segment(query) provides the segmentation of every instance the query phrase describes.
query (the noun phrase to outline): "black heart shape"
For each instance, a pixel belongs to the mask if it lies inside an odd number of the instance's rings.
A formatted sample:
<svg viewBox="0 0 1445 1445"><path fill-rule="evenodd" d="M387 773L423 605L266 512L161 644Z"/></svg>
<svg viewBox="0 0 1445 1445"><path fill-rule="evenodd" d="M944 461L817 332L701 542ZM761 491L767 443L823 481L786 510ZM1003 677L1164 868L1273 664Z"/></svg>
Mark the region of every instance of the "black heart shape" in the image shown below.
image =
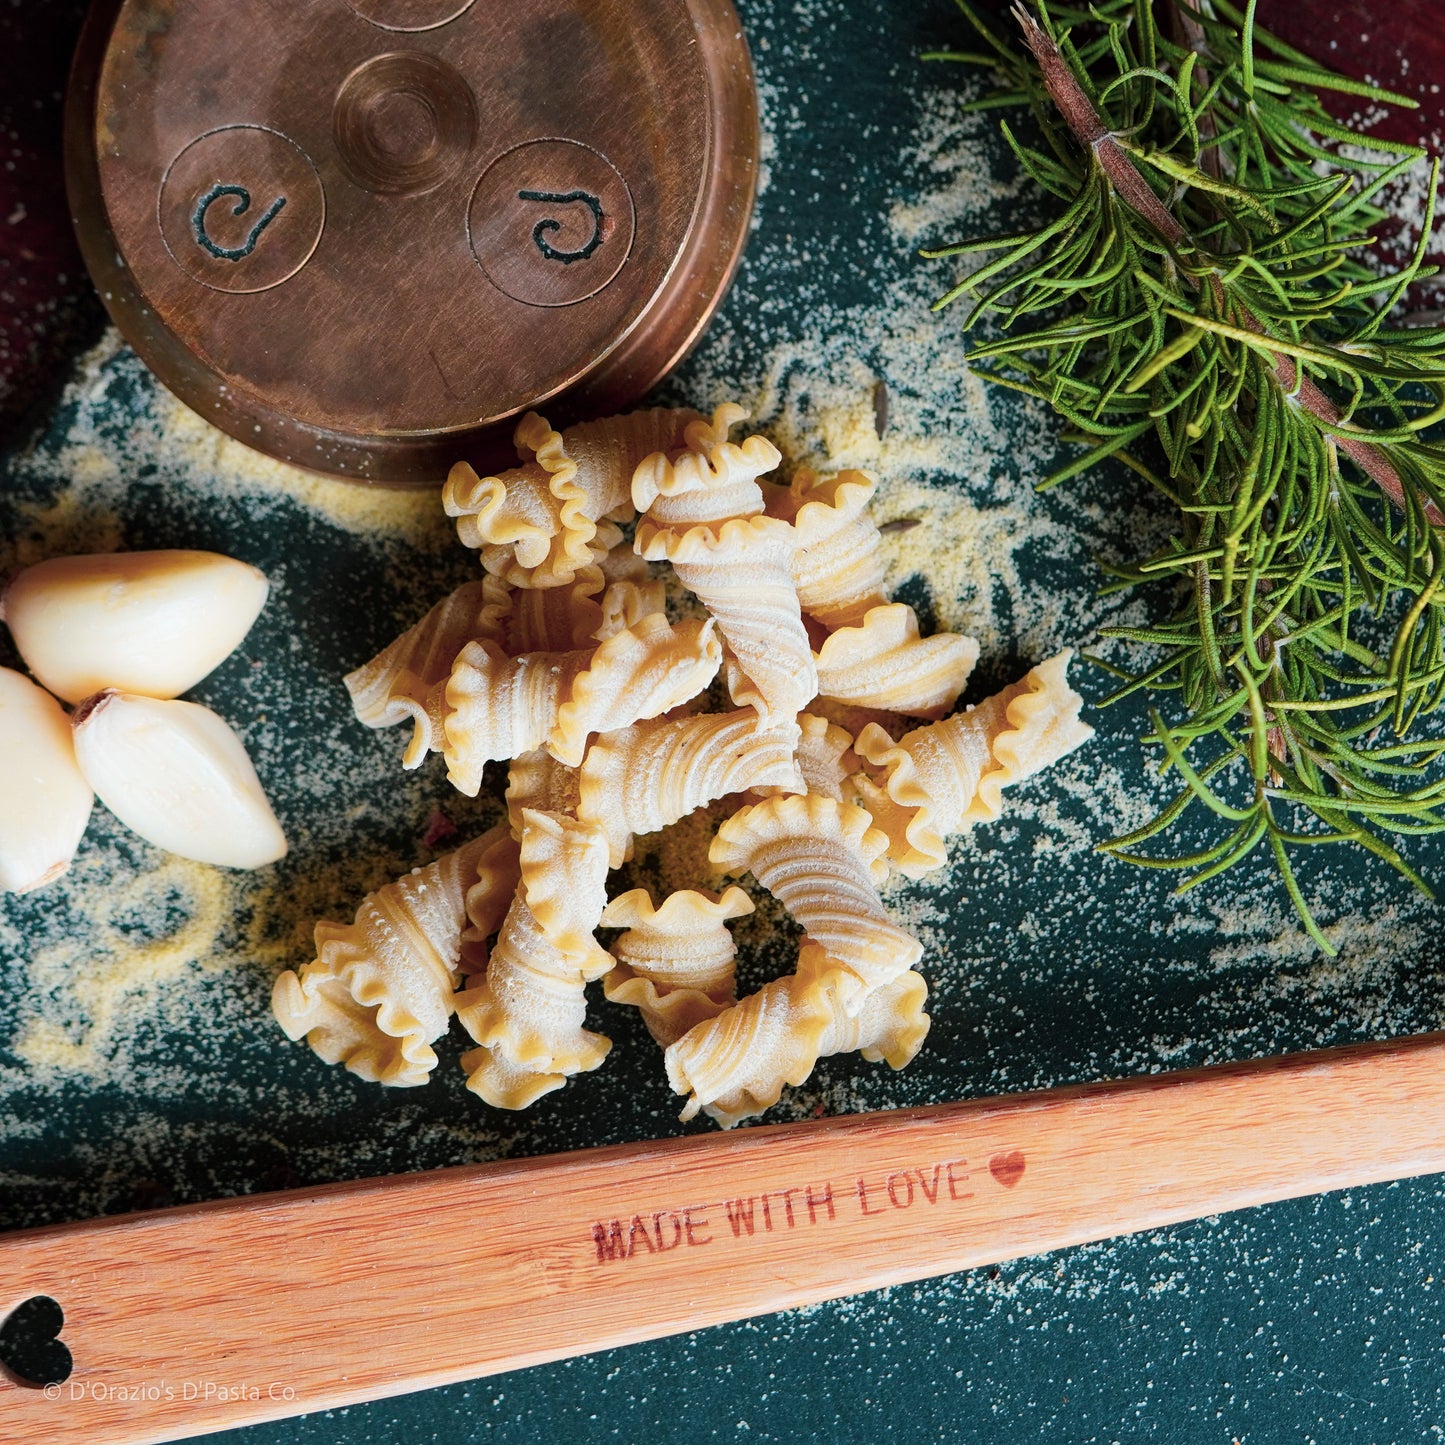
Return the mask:
<svg viewBox="0 0 1445 1445"><path fill-rule="evenodd" d="M73 1363L69 1349L58 1337L64 1324L64 1313L58 1302L47 1296L37 1295L21 1303L0 1325L0 1366L21 1382L38 1388L62 1383L72 1373Z"/></svg>

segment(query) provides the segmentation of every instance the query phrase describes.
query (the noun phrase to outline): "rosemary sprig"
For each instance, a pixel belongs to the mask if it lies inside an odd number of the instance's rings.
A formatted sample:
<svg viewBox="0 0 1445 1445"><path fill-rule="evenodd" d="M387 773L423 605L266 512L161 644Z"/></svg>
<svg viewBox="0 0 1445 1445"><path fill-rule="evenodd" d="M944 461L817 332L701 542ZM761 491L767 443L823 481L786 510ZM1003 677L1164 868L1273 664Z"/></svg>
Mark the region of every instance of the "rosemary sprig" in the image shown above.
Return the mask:
<svg viewBox="0 0 1445 1445"><path fill-rule="evenodd" d="M1445 330L1391 322L1409 285L1426 278L1438 162L1415 255L1400 271L1381 275L1360 256L1383 213L1372 200L1424 155L1338 126L1318 99L1330 89L1406 106L1413 102L1332 74L1256 27L1253 0L1160 0L1172 22L1166 34L1149 0L1014 7L1024 44L1018 48L958 0L986 49L934 57L987 65L1004 83L974 108L1028 106L1043 140L1028 145L1005 120L1002 133L1020 164L1057 203L1057 216L1036 230L967 240L925 255L982 258L934 307L972 299L965 332L997 323L969 354L976 372L1053 404L1088 451L1042 483L1049 487L1112 455L1125 461L1177 510L1176 532L1157 553L1111 569L1116 586L1174 583L1175 610L1156 625L1108 633L1155 650L1138 672L1107 664L1123 681L1107 702L1145 690L1161 693L1146 739L1182 787L1146 826L1102 846L1124 860L1186 871L1181 890L1217 876L1263 845L1273 855L1291 899L1318 945L1332 952L1301 893L1289 855L1295 847L1353 841L1429 892L1389 838L1445 829L1445 737L1422 738L1418 720L1445 701L1445 452L1436 425L1445 415ZM1217 821L1219 839L1203 849L1162 857L1150 847L1185 815L1205 808Z"/></svg>

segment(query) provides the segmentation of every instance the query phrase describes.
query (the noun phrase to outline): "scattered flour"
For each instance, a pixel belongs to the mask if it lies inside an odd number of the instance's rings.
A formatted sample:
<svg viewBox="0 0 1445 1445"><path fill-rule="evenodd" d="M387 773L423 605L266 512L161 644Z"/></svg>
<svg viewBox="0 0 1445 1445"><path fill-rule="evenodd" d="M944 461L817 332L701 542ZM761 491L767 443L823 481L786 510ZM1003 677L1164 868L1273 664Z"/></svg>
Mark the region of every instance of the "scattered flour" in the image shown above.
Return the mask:
<svg viewBox="0 0 1445 1445"><path fill-rule="evenodd" d="M316 918L348 918L363 893L439 852L422 841L438 807L466 834L497 816L494 794L470 802L449 792L435 763L403 775L397 733L370 734L352 720L338 679L475 570L432 494L370 490L305 474L248 452L168 397L113 334L82 361L47 433L13 463L0 500L0 574L58 553L153 545L206 545L256 561L273 577L274 597L251 639L196 695L239 725L293 843L287 861L259 875L232 875L160 857L99 812L74 870L52 890L0 904L0 1142L14 1150L0 1183L18 1222L108 1208L137 1177L185 1176L171 1190L196 1196L254 1186L273 1164L318 1180L674 1131L677 1104L634 1020L601 1008L618 1045L606 1066L521 1118L496 1116L461 1091L455 1040L427 1091L367 1092L280 1036L266 1006L272 977L304 961ZM971 631L984 649L972 700L1064 646L1097 647L1100 627L1145 616L1143 601L1101 592L1096 559L1138 552L1163 525L1140 486L1103 474L1040 496L1032 485L1058 462L1057 424L1044 406L987 388L964 364L959 313L928 310L955 274L916 250L999 226L994 213L1027 204L1026 193L952 80L924 85L879 144L891 157L881 197L845 165L799 162L825 92L780 81L818 63L832 19L810 2L807 26L766 28L755 38L767 130L759 221L734 292L701 347L663 388L663 397L702 406L739 398L793 466L864 467L881 477L875 517L920 524L885 536L890 582L933 626ZM1404 981L1438 932L1424 903L1341 859L1309 859L1304 881L1342 958L1322 964L1263 864L1176 901L1169 877L1111 861L1094 851L1101 839L1137 826L1167 799L1135 741L1145 722L1130 705L1093 715L1098 740L1014 796L1002 823L959 839L944 873L889 889L888 904L925 942L935 1033L908 1072L828 1060L769 1120L1041 1085L1424 1027L1431 1014ZM705 880L710 817L682 823L616 882L676 887ZM764 898L738 929L745 978L778 972L793 941L781 913ZM106 1143L76 1124L56 1162L46 1160L47 1120L82 1102L111 1120ZM235 1160L223 1159L185 1109L212 1116ZM1075 683L1098 699L1111 682L1078 660ZM839 214L857 217L857 237L832 235Z"/></svg>

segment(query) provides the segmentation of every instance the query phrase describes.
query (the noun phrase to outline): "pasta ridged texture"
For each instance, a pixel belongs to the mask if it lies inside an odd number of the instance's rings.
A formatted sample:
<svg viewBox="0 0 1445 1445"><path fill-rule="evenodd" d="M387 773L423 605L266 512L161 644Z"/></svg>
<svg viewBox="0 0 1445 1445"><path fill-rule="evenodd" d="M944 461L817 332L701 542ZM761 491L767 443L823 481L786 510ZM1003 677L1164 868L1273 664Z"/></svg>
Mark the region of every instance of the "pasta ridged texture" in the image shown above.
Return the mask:
<svg viewBox="0 0 1445 1445"><path fill-rule="evenodd" d="M629 855L632 837L657 831L721 797L759 785L774 785L801 792L803 785L793 757L798 731L796 723L765 730L750 709L644 722L600 736L588 750L579 774L578 817L599 825L607 836L611 867L620 866Z"/></svg>
<svg viewBox="0 0 1445 1445"><path fill-rule="evenodd" d="M604 990L609 1001L638 1008L652 1037L665 1048L701 1021L712 1017L734 1002L735 944L726 920L751 914L755 907L742 889L732 885L721 896L700 890L675 891L655 908L646 889L634 889L610 901L601 918L603 925L626 928L610 949L618 964L604 979Z"/></svg>
<svg viewBox="0 0 1445 1445"><path fill-rule="evenodd" d="M921 638L916 614L906 604L892 603L871 607L860 626L843 628L830 634L815 657L820 695L849 703L862 704L912 716L941 718L953 707L977 661L980 646L974 638L962 634L940 633Z"/></svg>
<svg viewBox="0 0 1445 1445"><path fill-rule="evenodd" d="M874 771L873 789L886 795L887 803L874 818L889 836L888 861L907 876L918 877L946 863L946 839L974 823L996 819L1002 811L1001 789L1022 781L1067 755L1093 735L1093 729L1078 717L1083 699L1067 685L1067 666L1073 651L1067 649L1030 670L1024 679L965 712L907 733L896 745L884 730L870 724L859 735L854 747Z"/></svg>
<svg viewBox="0 0 1445 1445"><path fill-rule="evenodd" d="M508 833L505 825L365 896L349 926L322 920L315 928L316 958L297 972L284 971L273 984L272 1009L283 1030L293 1040L304 1038L327 1063L340 1063L365 1080L398 1086L424 1085L437 1061L431 1043L446 1031L457 979L467 889L476 877L479 860Z"/></svg>
<svg viewBox="0 0 1445 1445"><path fill-rule="evenodd" d="M830 629L861 625L869 610L887 601L880 531L865 510L878 485L865 471L847 470L821 480L810 468L800 468L795 474L780 514L792 521L798 543L793 562L793 576L802 609Z"/></svg>
<svg viewBox="0 0 1445 1445"><path fill-rule="evenodd" d="M613 729L666 712L705 689L721 665L722 649L712 620L691 619L672 625L663 614L652 613L593 648L509 656L493 643L469 643L457 659L445 691L444 748L450 782L471 797L478 792L486 761L514 758L542 746L569 766L580 765L590 732Z"/></svg>
<svg viewBox="0 0 1445 1445"><path fill-rule="evenodd" d="M670 560L679 581L699 598L716 622L742 675L742 684L732 690L734 704L754 707L765 725L794 719L817 692L817 676L811 646L803 624L790 563L795 544L791 526L777 519L759 515L725 522L715 529L701 525L681 534L665 529L646 531L639 525L636 546L650 560Z"/></svg>
<svg viewBox="0 0 1445 1445"><path fill-rule="evenodd" d="M847 1051L859 1051L871 1062L886 1060L896 1070L912 1060L927 1034L930 1022L924 1010L928 990L923 978L911 969L869 995L860 1012L850 1015L844 1007L848 976L816 942L804 940L795 974L777 979L734 1006L698 1024L668 1049L664 1059L672 1089L689 1097L681 1116L684 1121L703 1111L727 1128L776 1104L785 1086L803 1084L820 1058Z"/></svg>
<svg viewBox="0 0 1445 1445"><path fill-rule="evenodd" d="M669 1084L676 1093L689 1095L680 1117L684 1122L704 1111L725 1129L776 1104L785 1085L798 1086L809 1077L818 1059L820 1046L831 1020L833 1008L825 981L795 973L772 981L712 1019L701 1022L667 1049L664 1058Z"/></svg>
<svg viewBox="0 0 1445 1445"><path fill-rule="evenodd" d="M722 663L722 645L713 620L689 619L674 625L662 614L653 612L598 646L587 668L573 677L567 701L561 704L547 740L548 751L570 766L580 766L590 733L610 731L659 716L707 689Z"/></svg>
<svg viewBox="0 0 1445 1445"><path fill-rule="evenodd" d="M772 444L760 436L750 436L740 445L727 440L732 427L746 416L744 409L729 402L717 408L711 422L695 421L684 429L684 448L669 455L663 448L640 462L632 478L631 497L635 509L645 517L638 531L649 535L659 527L682 533L694 528L757 515L764 510L764 495L757 479L778 466L782 457ZM636 549L645 556L645 545Z"/></svg>
<svg viewBox="0 0 1445 1445"><path fill-rule="evenodd" d="M493 642L469 643L458 656L445 692L447 711L444 722L444 753L450 782L468 797L478 795L485 762L511 758L543 746L555 725L557 713L575 677L592 663L593 649L554 653L531 653L512 658Z"/></svg>
<svg viewBox="0 0 1445 1445"><path fill-rule="evenodd" d="M729 675L734 704L754 707L765 724L794 718L817 691L815 670L793 578L796 536L790 523L764 514L765 498L757 478L781 461L775 446L758 436L749 437L741 446L725 440L732 425L746 414L730 403L717 409L711 424L697 423L685 430L689 449L672 455L655 454L640 465L633 479L633 501L642 514L633 546L648 561L669 560L680 582L698 597L716 620L738 669Z"/></svg>
<svg viewBox="0 0 1445 1445"><path fill-rule="evenodd" d="M657 409L575 425L558 434L536 412L525 415L513 435L523 465L499 475L483 477L465 462L453 467L443 490L443 504L464 544L480 551L485 569L519 587L543 588L566 584L608 550L616 533L597 524L613 514L630 515L632 474L648 454L682 446L686 426L698 416L687 410Z"/></svg>
<svg viewBox="0 0 1445 1445"><path fill-rule="evenodd" d="M599 830L562 815L525 810L520 848L521 880L490 955L485 976L455 996L456 1013L478 1046L461 1057L470 1088L493 1106L517 1110L564 1084L568 1077L600 1066L611 1041L582 1027L586 1014L585 985L608 972L614 961L592 936L605 904L607 846Z"/></svg>
<svg viewBox="0 0 1445 1445"><path fill-rule="evenodd" d="M513 592L505 649L512 655L535 652L568 651L590 646L604 618L599 596L607 586L600 567L593 565L581 569L570 583L550 588L520 588Z"/></svg>
<svg viewBox="0 0 1445 1445"><path fill-rule="evenodd" d="M490 576L458 588L431 609L426 616L367 663L344 677L357 719L371 728L385 728L411 719L414 728L403 757L403 768L414 769L420 765L429 751L439 751L443 745L444 689L456 657L468 642L486 640L499 643L504 639L510 600L506 586Z"/></svg>
<svg viewBox="0 0 1445 1445"><path fill-rule="evenodd" d="M511 761L508 772L508 783L505 795L510 823L515 833L520 836L522 825L522 813L526 809L575 815L580 796L578 770L560 762L542 747L518 756Z"/></svg>
<svg viewBox="0 0 1445 1445"><path fill-rule="evenodd" d="M795 754L795 761L804 786L783 788L754 785L749 791L759 797L785 792L805 791L830 797L840 802L849 801L844 792L845 785L862 764L852 750L853 737L847 730L820 716L805 713L798 716L799 736Z"/></svg>
<svg viewBox="0 0 1445 1445"><path fill-rule="evenodd" d="M889 918L874 885L887 875L887 865L881 858L889 839L872 826L870 815L861 808L812 793L800 797L775 797L741 810L723 824L711 846L708 860L718 870L735 876L750 871L842 971L836 986L844 1010L851 1018L861 1010L869 993L886 985L919 962L923 945Z"/></svg>
<svg viewBox="0 0 1445 1445"><path fill-rule="evenodd" d="M832 1015L819 1045L819 1058L857 1051L867 1062L886 1062L894 1071L903 1068L918 1054L932 1023L925 1010L928 994L927 984L921 975L911 969L868 995L859 1013L851 1016L843 1009L837 989L830 989ZM800 952L799 972L809 969L826 970L834 967L823 949L806 940Z"/></svg>

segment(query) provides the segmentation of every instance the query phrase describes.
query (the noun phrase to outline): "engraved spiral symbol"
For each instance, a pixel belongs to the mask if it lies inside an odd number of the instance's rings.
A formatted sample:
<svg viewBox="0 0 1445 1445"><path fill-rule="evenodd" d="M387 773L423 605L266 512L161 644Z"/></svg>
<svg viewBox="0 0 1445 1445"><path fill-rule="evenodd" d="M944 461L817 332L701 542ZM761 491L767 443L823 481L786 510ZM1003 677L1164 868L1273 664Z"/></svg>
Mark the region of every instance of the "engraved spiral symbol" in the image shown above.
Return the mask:
<svg viewBox="0 0 1445 1445"><path fill-rule="evenodd" d="M532 232L533 241L544 257L567 265L589 258L602 243L604 213L599 199L584 190L575 190L564 193L528 190L518 191L518 199L549 204L585 204L592 214L593 226L592 235L582 247L568 251L555 248L547 237L562 230L562 222L552 218L545 218L536 224Z"/></svg>
<svg viewBox="0 0 1445 1445"><path fill-rule="evenodd" d="M263 292L291 278L306 265L318 246L326 222L326 196L318 174L306 153L291 139L267 127L239 124L207 132L183 146L166 169L157 200L157 220L169 257L192 279L213 290L239 295Z"/></svg>
<svg viewBox="0 0 1445 1445"><path fill-rule="evenodd" d="M523 142L496 158L483 173L472 194L467 213L467 233L474 256L493 285L504 294L526 305L546 307L571 306L597 295L622 272L632 254L637 234L637 217L629 187L614 165L592 146L560 137Z"/></svg>
<svg viewBox="0 0 1445 1445"><path fill-rule="evenodd" d="M278 197L253 225L241 245L229 248L218 244L209 234L206 227L206 216L211 206L220 198L232 196L238 200L231 213L236 217L244 216L251 206L251 194L244 186L216 184L199 198L192 220L196 243L217 259L239 262L252 254L261 235L287 203L284 195Z"/></svg>

